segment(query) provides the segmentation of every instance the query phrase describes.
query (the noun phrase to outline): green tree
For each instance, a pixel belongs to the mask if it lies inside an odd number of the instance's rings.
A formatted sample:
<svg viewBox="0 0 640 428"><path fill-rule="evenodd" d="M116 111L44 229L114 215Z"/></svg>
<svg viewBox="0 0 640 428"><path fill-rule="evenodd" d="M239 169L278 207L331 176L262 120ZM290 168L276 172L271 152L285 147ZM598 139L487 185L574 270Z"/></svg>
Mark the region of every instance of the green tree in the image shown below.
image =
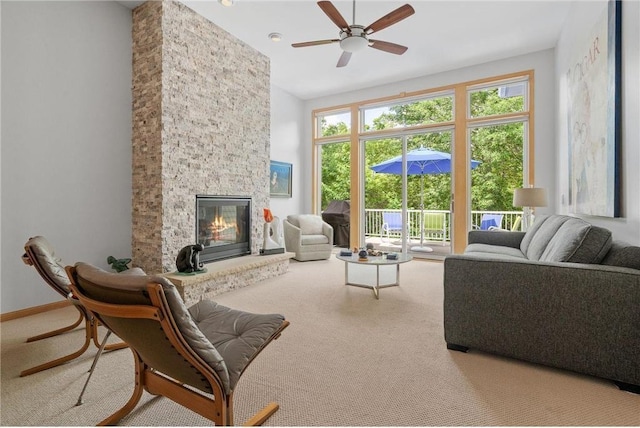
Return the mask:
<svg viewBox="0 0 640 428"><path fill-rule="evenodd" d="M523 142L524 126L520 122L473 129L471 136L471 158L482 163L471 172L472 182L472 210L493 210L500 211L513 210L512 201L513 188L522 187L523 171ZM366 142L365 159L365 209L400 209L402 205L401 179L399 175L373 173L371 166L401 154L401 140L396 137ZM377 117L367 129L379 130L400 128L419 124L449 122L453 120L453 97L446 96L389 107L389 111ZM350 199L350 154L348 138L346 142L322 145L322 205L323 209L332 199ZM507 98L500 97L497 89L474 92L471 96L471 113L474 118L523 110L523 96ZM424 209L448 210L450 205L451 174L424 175ZM410 136L408 140L408 150L423 147L450 153L452 144L452 131L441 131ZM420 209L420 176L408 176L408 209ZM323 123L323 135L347 135L350 131L345 123L327 125Z"/></svg>
<svg viewBox="0 0 640 428"><path fill-rule="evenodd" d="M350 146L348 138L346 142L329 143L321 146L321 160L322 158L321 173L322 178L321 187L321 210L324 210L332 200L350 200L350 173L351 169L350 160ZM335 124L328 125L323 118L321 125L323 136L349 135L349 131L348 126L342 122Z"/></svg>

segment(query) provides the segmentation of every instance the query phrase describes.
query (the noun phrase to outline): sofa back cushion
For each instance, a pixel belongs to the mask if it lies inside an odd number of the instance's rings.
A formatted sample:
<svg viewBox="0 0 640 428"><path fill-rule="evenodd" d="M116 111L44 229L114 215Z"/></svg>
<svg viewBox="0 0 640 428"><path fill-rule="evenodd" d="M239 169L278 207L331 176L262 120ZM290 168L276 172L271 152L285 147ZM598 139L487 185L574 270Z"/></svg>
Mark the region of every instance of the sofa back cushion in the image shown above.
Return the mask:
<svg viewBox="0 0 640 428"><path fill-rule="evenodd" d="M564 221L563 216L536 216L534 223L526 232L520 245L521 251L531 260L539 260L547 246Z"/></svg>
<svg viewBox="0 0 640 428"><path fill-rule="evenodd" d="M613 241L611 248L601 263L604 265L616 266L636 269L640 270L640 247L630 245L626 243Z"/></svg>
<svg viewBox="0 0 640 428"><path fill-rule="evenodd" d="M532 228L528 230L521 244L521 249L528 259L533 260L555 262L600 263L611 247L612 238L609 230L595 226L581 219L569 216L556 215L538 217Z"/></svg>

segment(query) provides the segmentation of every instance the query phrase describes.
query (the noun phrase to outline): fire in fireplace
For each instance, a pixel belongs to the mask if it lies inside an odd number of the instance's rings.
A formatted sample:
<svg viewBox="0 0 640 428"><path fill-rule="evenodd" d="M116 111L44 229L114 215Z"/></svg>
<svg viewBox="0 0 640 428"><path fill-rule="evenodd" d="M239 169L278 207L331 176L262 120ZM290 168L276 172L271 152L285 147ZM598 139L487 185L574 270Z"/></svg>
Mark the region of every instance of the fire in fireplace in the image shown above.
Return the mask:
<svg viewBox="0 0 640 428"><path fill-rule="evenodd" d="M243 256L251 253L251 198L230 196L220 196L196 195L196 232L197 242L203 245L204 249L200 254L200 261L204 263L228 258Z"/></svg>

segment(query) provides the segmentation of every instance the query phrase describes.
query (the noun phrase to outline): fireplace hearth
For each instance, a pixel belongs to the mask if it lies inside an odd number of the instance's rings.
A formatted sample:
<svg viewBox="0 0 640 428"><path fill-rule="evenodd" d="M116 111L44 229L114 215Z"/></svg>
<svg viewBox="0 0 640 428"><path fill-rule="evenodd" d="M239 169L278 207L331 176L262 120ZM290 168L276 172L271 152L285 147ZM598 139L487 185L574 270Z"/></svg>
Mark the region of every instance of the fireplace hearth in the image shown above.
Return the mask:
<svg viewBox="0 0 640 428"><path fill-rule="evenodd" d="M202 244L204 249L200 254L200 261L204 263L251 254L251 198L231 196L196 195L196 233L197 243Z"/></svg>

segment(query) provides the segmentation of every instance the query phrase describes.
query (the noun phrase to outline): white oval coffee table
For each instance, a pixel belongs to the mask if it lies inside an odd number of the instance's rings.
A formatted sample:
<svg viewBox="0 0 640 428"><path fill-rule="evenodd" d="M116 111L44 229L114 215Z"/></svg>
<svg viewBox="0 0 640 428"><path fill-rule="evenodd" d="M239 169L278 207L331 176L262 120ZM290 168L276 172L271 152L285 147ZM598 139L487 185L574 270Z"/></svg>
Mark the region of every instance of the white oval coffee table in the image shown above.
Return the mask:
<svg viewBox="0 0 640 428"><path fill-rule="evenodd" d="M358 255L354 253L352 256L342 256L336 253L336 258L345 262L345 285L348 285L372 289L375 297L379 300L379 290L386 287L399 286L400 276L400 264L408 262L412 260L412 256L405 253L397 253L397 259L389 259L384 256L375 257L370 256L365 260L360 260ZM355 282L350 279L349 268L352 265L367 266L376 267L376 274L375 283L371 283ZM395 266L395 281L383 283L381 281L380 268Z"/></svg>

